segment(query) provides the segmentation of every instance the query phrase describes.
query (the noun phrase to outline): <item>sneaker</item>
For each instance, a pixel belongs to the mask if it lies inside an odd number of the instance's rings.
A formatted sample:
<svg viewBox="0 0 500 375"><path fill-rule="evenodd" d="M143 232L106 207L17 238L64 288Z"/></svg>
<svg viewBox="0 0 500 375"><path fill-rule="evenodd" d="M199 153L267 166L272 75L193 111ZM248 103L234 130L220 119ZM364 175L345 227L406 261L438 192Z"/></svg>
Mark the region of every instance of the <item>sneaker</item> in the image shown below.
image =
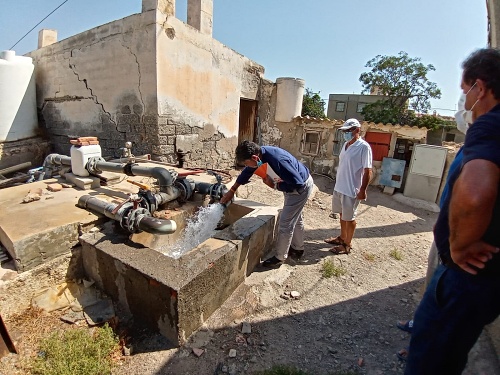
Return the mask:
<svg viewBox="0 0 500 375"><path fill-rule="evenodd" d="M291 247L290 246L288 254L291 258L299 260L297 259L299 259L303 256L304 252L304 250L297 250Z"/></svg>
<svg viewBox="0 0 500 375"><path fill-rule="evenodd" d="M274 268L279 268L283 263L284 262L274 256L262 262L261 264L263 267Z"/></svg>

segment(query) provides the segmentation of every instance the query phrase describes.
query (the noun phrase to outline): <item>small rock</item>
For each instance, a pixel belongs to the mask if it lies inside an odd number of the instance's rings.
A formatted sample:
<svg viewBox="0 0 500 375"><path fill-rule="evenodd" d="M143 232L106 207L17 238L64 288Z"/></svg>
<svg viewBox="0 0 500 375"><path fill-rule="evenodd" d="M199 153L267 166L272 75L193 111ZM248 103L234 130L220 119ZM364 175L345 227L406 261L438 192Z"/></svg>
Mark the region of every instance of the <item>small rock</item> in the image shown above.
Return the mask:
<svg viewBox="0 0 500 375"><path fill-rule="evenodd" d="M236 335L235 342L238 343L242 344L246 343L246 339L241 335L240 334Z"/></svg>
<svg viewBox="0 0 500 375"><path fill-rule="evenodd" d="M195 356L200 357L204 352L204 350L200 348L193 347L192 350Z"/></svg>
<svg viewBox="0 0 500 375"><path fill-rule="evenodd" d="M89 232L90 233L96 233L100 231L101 230L97 227L94 227L90 229Z"/></svg>
<svg viewBox="0 0 500 375"><path fill-rule="evenodd" d="M43 190L40 188L33 188L35 189L30 189L28 194L32 194L41 195L39 196L43 195Z"/></svg>
<svg viewBox="0 0 500 375"><path fill-rule="evenodd" d="M283 293L280 297L285 300L289 300L290 298L288 295L284 294Z"/></svg>
<svg viewBox="0 0 500 375"><path fill-rule="evenodd" d="M257 362L257 357L256 356L252 356L250 359L250 362L255 363Z"/></svg>
<svg viewBox="0 0 500 375"><path fill-rule="evenodd" d="M401 302L406 303L408 303L408 299L404 298L403 299L402 297Z"/></svg>
<svg viewBox="0 0 500 375"><path fill-rule="evenodd" d="M222 366L221 371L223 373L228 373L228 366Z"/></svg>
<svg viewBox="0 0 500 375"><path fill-rule="evenodd" d="M62 190L63 188L63 186L61 184L57 183L47 184L47 190L51 191L52 192L58 192Z"/></svg>
<svg viewBox="0 0 500 375"><path fill-rule="evenodd" d="M130 346L123 346L123 352L124 356L130 356L132 353L132 346L128 345Z"/></svg>
<svg viewBox="0 0 500 375"><path fill-rule="evenodd" d="M364 365L364 359L360 357L358 360L358 366L361 367Z"/></svg>
<svg viewBox="0 0 500 375"><path fill-rule="evenodd" d="M37 201L41 199L41 196L37 194L30 193L24 197L22 201L24 203L29 203L35 201Z"/></svg>
<svg viewBox="0 0 500 375"><path fill-rule="evenodd" d="M297 291L291 291L290 294L291 297L296 299L300 297L300 293Z"/></svg>
<svg viewBox="0 0 500 375"><path fill-rule="evenodd" d="M75 186L74 184L66 183L60 183L63 188L71 188Z"/></svg>
<svg viewBox="0 0 500 375"><path fill-rule="evenodd" d="M241 332L244 334L250 334L252 332L250 323L246 322L244 322L243 321L242 326Z"/></svg>
<svg viewBox="0 0 500 375"><path fill-rule="evenodd" d="M230 349L229 353L229 357L231 358L235 358L237 353L235 349Z"/></svg>
<svg viewBox="0 0 500 375"><path fill-rule="evenodd" d="M45 200L54 199L54 196L52 194L49 194L45 195Z"/></svg>
<svg viewBox="0 0 500 375"><path fill-rule="evenodd" d="M83 279L82 279L84 287L87 288L88 288L94 284L95 283L94 281L90 281Z"/></svg>

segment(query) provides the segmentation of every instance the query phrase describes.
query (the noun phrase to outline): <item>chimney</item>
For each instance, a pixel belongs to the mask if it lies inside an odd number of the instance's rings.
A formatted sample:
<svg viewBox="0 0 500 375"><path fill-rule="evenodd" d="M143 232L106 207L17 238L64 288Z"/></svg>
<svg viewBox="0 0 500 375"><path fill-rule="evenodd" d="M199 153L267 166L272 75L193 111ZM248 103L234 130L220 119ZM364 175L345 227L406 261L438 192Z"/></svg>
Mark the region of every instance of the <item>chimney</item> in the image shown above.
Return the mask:
<svg viewBox="0 0 500 375"><path fill-rule="evenodd" d="M57 42L57 30L49 29L42 29L39 31L38 38L38 48L40 48L53 44Z"/></svg>
<svg viewBox="0 0 500 375"><path fill-rule="evenodd" d="M213 0L188 0L187 19L187 23L198 30L202 33L212 36L213 24Z"/></svg>
<svg viewBox="0 0 500 375"><path fill-rule="evenodd" d="M142 0L142 12L145 12L154 10L158 10L162 13L168 16L175 16L175 0Z"/></svg>

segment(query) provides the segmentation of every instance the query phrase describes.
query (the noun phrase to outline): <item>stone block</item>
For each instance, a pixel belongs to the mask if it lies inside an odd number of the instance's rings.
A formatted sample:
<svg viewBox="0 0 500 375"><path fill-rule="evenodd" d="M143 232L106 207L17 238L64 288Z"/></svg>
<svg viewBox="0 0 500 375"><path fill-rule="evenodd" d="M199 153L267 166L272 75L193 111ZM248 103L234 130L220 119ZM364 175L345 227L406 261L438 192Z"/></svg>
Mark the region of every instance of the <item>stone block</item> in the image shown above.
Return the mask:
<svg viewBox="0 0 500 375"><path fill-rule="evenodd" d="M160 155L171 154L175 152L175 149L173 145L153 145L152 148L152 153Z"/></svg>
<svg viewBox="0 0 500 375"><path fill-rule="evenodd" d="M158 127L158 134L163 135L174 135L176 130L175 129L175 125L169 125L159 124Z"/></svg>
<svg viewBox="0 0 500 375"><path fill-rule="evenodd" d="M192 134L192 128L188 125L180 125L180 124L175 126L175 134L179 135L183 135Z"/></svg>
<svg viewBox="0 0 500 375"><path fill-rule="evenodd" d="M57 183L50 183L52 184L47 184L47 190L49 190L51 192L58 192L62 190L63 188L63 186L61 184Z"/></svg>
<svg viewBox="0 0 500 375"><path fill-rule="evenodd" d="M185 152L189 151L193 151L195 149L201 149L202 145L199 141L199 135L197 134L193 134L189 135L177 135L175 145L176 149L181 149Z"/></svg>
<svg viewBox="0 0 500 375"><path fill-rule="evenodd" d="M69 182L73 184L77 187L83 190L95 189L96 188L100 187L100 178L91 176L87 177L83 177L77 176L71 173L67 173L63 175Z"/></svg>

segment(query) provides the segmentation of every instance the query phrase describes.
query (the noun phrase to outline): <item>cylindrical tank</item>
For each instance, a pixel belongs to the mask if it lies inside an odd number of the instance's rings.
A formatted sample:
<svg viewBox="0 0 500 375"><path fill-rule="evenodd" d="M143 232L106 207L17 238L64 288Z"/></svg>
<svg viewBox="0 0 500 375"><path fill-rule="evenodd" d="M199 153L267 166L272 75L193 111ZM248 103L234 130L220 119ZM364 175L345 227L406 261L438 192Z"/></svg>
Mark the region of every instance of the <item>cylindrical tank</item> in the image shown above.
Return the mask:
<svg viewBox="0 0 500 375"><path fill-rule="evenodd" d="M19 140L36 136L36 129L38 125L37 117L34 66L30 57L16 56L14 51L8 50L0 52L0 142Z"/></svg>
<svg viewBox="0 0 500 375"><path fill-rule="evenodd" d="M279 122L290 122L295 117L301 115L305 83L304 79L287 77L283 77L281 78L277 78L276 82L277 86L277 102L276 107L275 120Z"/></svg>

